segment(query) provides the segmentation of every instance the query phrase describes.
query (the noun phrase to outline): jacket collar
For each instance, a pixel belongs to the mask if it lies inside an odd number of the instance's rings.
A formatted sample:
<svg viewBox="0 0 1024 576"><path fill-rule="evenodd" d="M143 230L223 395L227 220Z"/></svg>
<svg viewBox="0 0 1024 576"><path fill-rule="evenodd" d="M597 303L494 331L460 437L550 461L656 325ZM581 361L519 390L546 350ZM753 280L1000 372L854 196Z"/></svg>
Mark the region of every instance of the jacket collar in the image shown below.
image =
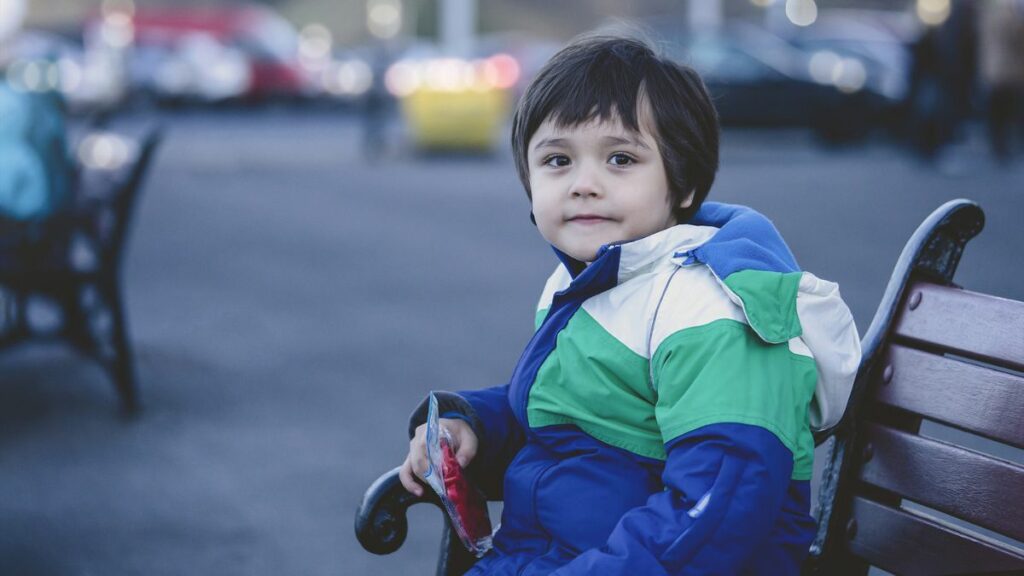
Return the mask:
<svg viewBox="0 0 1024 576"><path fill-rule="evenodd" d="M674 226L642 238L630 241L602 246L590 267L597 265L602 267L606 266L613 253L617 254L618 264L616 273L617 283L622 283L636 276L670 265L679 253L691 250L705 243L718 232L717 228L710 226L700 226L688 224ZM587 269L588 265L552 247L554 251L574 280Z"/></svg>
<svg viewBox="0 0 1024 576"><path fill-rule="evenodd" d="M556 253L572 277L570 291L580 297L586 297L609 289L634 277L666 267L702 264L708 266L731 300L741 307L750 325L763 341L774 343L782 342L801 335L801 326L795 310L800 274L795 258L770 220L755 210L742 206L708 202L701 207L690 223L674 226L643 238L621 243L602 246L593 262L589 266L555 249Z"/></svg>

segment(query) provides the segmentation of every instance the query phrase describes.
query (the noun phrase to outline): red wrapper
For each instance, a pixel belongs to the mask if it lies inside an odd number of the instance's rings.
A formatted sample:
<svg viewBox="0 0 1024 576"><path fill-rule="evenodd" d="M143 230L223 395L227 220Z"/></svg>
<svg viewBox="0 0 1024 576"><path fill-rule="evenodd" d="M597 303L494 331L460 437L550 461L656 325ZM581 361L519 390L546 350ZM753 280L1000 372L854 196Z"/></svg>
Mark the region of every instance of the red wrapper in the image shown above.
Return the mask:
<svg viewBox="0 0 1024 576"><path fill-rule="evenodd" d="M443 459L443 480L447 496L466 534L460 534L464 542L467 538L472 543L491 536L491 526L484 496L470 482L464 471L457 461L455 454L447 440L442 439L441 444Z"/></svg>
<svg viewBox="0 0 1024 576"><path fill-rule="evenodd" d="M452 528L466 548L477 557L483 556L491 547L491 527L487 507L486 497L471 482L457 461L449 431L441 426L436 395L431 394L428 412L427 427L427 455L430 466L424 478L438 496L449 519Z"/></svg>

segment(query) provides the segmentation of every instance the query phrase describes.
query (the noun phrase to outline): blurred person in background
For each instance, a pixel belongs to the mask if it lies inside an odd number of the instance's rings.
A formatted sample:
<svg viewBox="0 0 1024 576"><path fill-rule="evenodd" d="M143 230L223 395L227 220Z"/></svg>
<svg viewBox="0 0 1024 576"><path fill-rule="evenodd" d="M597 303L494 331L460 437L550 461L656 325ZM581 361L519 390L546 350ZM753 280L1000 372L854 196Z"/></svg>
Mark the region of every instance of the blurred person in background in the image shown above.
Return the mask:
<svg viewBox="0 0 1024 576"><path fill-rule="evenodd" d="M992 152L996 160L1003 165L1011 159L1011 138L1014 127L1020 123L1021 107L1024 94L1024 0L990 0L983 4L981 19L981 37L980 52L982 81L988 93L987 112L988 135Z"/></svg>
<svg viewBox="0 0 1024 576"><path fill-rule="evenodd" d="M939 25L926 26L921 35L911 48L912 61L908 97L910 115L912 142L926 160L937 160L951 141L965 137L961 129L970 112L971 95L974 84L976 56L975 10L973 4L968 2L953 2L949 18Z"/></svg>
<svg viewBox="0 0 1024 576"><path fill-rule="evenodd" d="M43 75L55 70L36 61L19 61L11 47L20 27L26 5L20 0L6 0L1 6L5 8L0 18L0 270L14 262L18 251L37 246L42 223L71 206L70 188L72 167L67 149L64 106L57 81L43 82Z"/></svg>
<svg viewBox="0 0 1024 576"><path fill-rule="evenodd" d="M375 42L370 58L372 81L363 99L363 152L366 159L372 161L380 159L382 153L386 152L386 133L387 109L389 96L385 84L385 74L391 60L390 46L383 40Z"/></svg>

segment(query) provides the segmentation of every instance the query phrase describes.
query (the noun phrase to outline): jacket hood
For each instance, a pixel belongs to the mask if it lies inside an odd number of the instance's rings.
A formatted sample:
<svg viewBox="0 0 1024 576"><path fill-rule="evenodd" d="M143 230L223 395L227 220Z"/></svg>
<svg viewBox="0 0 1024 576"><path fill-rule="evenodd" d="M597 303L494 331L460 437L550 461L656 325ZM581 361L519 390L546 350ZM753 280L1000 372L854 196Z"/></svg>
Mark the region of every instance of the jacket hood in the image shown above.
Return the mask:
<svg viewBox="0 0 1024 576"><path fill-rule="evenodd" d="M816 363L818 378L810 413L810 426L817 431L825 430L837 424L844 413L861 360L860 338L852 314L840 296L838 284L821 279L800 270L793 255L770 220L752 209L740 206L717 203L705 203L694 217L693 225L714 227L719 230L709 241L688 252L683 265L701 263L708 266L733 302L741 306L749 324L762 340L769 343L790 342L791 348L798 342L809 350Z"/></svg>
<svg viewBox="0 0 1024 576"><path fill-rule="evenodd" d="M695 216L692 224L713 227L719 230L707 242L687 252L682 265L703 264L708 266L733 301L742 308L750 326L767 343L782 343L802 335L802 328L796 309L796 303L802 274L792 253L770 220L752 209L740 206L716 203L705 203Z"/></svg>

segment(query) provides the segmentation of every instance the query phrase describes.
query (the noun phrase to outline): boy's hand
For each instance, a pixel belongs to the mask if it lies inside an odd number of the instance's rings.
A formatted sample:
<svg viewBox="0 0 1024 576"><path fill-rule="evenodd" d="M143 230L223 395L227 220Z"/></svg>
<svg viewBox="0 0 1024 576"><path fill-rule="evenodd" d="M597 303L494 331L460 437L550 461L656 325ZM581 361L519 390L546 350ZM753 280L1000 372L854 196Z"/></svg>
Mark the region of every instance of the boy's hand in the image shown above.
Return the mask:
<svg viewBox="0 0 1024 576"><path fill-rule="evenodd" d="M416 428L415 434L410 443L410 451L400 470L400 480L407 491L418 496L423 496L423 487L417 482L416 477L423 478L429 468L426 447L426 423ZM470 426L464 420L440 418L438 422L440 426L448 430L452 439L456 458L462 468L467 467L476 454L478 443L477 437Z"/></svg>

